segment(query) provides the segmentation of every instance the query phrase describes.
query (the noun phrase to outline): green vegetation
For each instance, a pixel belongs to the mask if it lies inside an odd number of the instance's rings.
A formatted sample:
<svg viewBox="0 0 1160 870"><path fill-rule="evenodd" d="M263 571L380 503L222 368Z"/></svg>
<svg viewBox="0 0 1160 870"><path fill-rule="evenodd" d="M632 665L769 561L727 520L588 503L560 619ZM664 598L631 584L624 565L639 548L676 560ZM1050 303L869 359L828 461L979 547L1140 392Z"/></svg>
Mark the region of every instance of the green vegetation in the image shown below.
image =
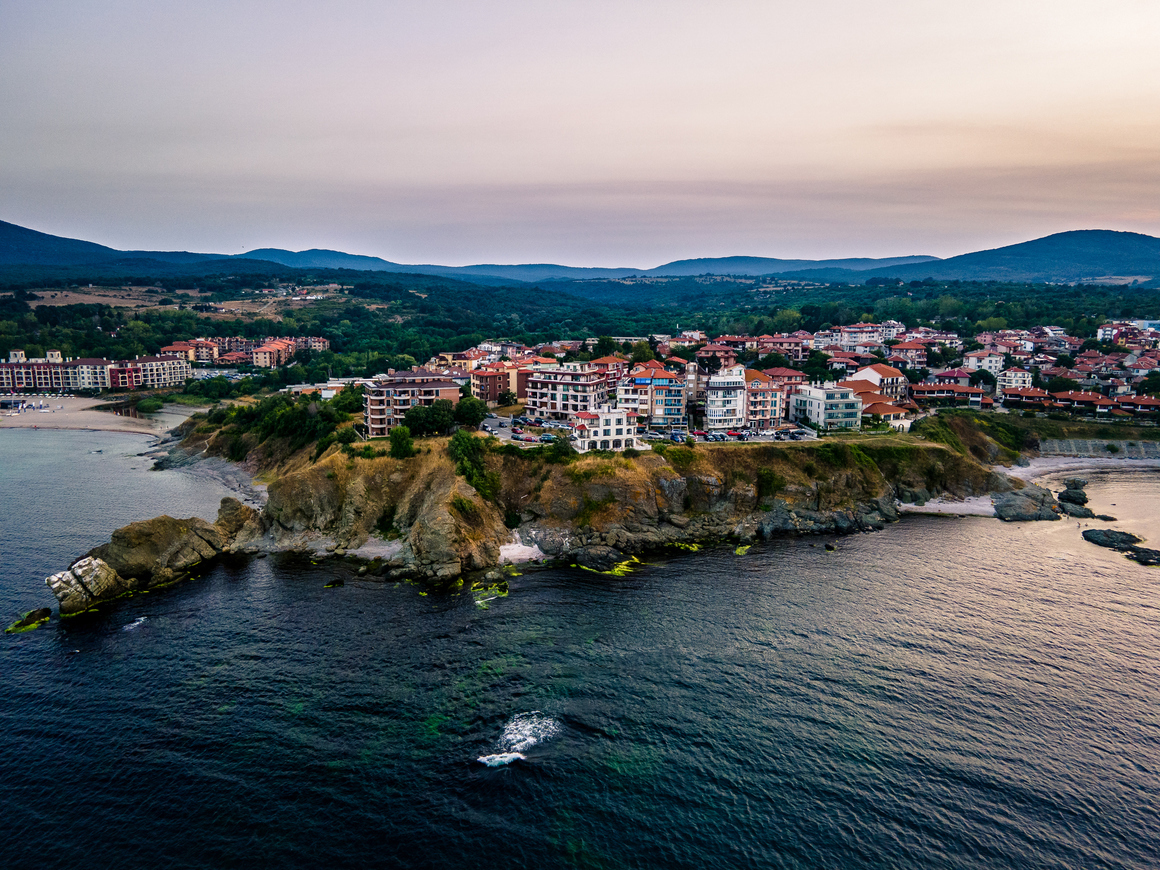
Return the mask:
<svg viewBox="0 0 1160 870"><path fill-rule="evenodd" d="M769 468L763 467L757 470L757 495L759 499L776 496L786 485L786 479Z"/></svg>
<svg viewBox="0 0 1160 870"><path fill-rule="evenodd" d="M448 446L448 451L456 466L456 472L460 475L485 499L493 502L498 497L501 483L498 473L486 470L485 459L489 447L485 440L462 429L453 435Z"/></svg>
<svg viewBox="0 0 1160 870"><path fill-rule="evenodd" d="M393 459L406 459L415 455L414 442L409 428L405 425L399 425L392 429L389 436L390 445L389 454Z"/></svg>
<svg viewBox="0 0 1160 870"><path fill-rule="evenodd" d="M151 396L140 401L135 406L137 411L141 413L154 413L163 409L164 401L160 398Z"/></svg>

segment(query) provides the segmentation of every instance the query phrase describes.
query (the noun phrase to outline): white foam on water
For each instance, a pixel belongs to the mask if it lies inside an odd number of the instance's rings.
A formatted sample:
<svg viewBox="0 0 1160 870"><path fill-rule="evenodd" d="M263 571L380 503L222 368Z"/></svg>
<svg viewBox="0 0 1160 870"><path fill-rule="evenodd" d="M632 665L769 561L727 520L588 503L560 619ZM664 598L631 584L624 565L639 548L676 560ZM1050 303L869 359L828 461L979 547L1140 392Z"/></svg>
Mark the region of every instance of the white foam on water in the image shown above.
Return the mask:
<svg viewBox="0 0 1160 870"><path fill-rule="evenodd" d="M141 626L147 621L148 617L143 616L138 618L129 624L125 625L122 630L125 631L131 631Z"/></svg>
<svg viewBox="0 0 1160 870"><path fill-rule="evenodd" d="M559 734L562 729L558 721L538 711L516 714L505 726L498 743L499 747L506 752L518 753L526 751L534 746Z"/></svg>
<svg viewBox="0 0 1160 870"><path fill-rule="evenodd" d="M515 752L508 752L482 756L477 759L480 762L489 767L497 767L506 765L517 760L525 760L526 756L521 753Z"/></svg>

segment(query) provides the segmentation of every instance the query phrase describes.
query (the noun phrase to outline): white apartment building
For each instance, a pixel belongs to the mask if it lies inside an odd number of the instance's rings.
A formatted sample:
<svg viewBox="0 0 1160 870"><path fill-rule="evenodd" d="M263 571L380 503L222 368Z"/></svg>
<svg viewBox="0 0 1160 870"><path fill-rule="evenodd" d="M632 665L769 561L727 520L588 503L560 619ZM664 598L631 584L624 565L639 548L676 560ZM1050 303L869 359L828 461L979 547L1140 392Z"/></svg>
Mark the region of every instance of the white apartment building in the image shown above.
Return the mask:
<svg viewBox="0 0 1160 870"><path fill-rule="evenodd" d="M606 373L585 362L571 362L534 372L528 377L527 386L526 414L548 419L568 420L581 412L595 413L608 399L608 385Z"/></svg>
<svg viewBox="0 0 1160 870"><path fill-rule="evenodd" d="M744 366L735 365L723 369L709 378L706 389L706 404L705 425L707 430L727 430L744 428L746 419L747 396Z"/></svg>
<svg viewBox="0 0 1160 870"><path fill-rule="evenodd" d="M1029 371L1019 368L1012 368L1000 372L997 376L997 393L999 397L1012 390L1027 389L1032 388L1032 376Z"/></svg>
<svg viewBox="0 0 1160 870"><path fill-rule="evenodd" d="M827 382L820 385L814 384L803 386L791 398L791 418L798 422L806 421L819 429L847 428L852 429L860 428L862 404L851 388L838 386L835 382Z"/></svg>
<svg viewBox="0 0 1160 870"><path fill-rule="evenodd" d="M1002 370L1004 359L1004 354L988 351L977 351L969 353L964 356L964 367L971 371L982 369L986 370L997 376Z"/></svg>

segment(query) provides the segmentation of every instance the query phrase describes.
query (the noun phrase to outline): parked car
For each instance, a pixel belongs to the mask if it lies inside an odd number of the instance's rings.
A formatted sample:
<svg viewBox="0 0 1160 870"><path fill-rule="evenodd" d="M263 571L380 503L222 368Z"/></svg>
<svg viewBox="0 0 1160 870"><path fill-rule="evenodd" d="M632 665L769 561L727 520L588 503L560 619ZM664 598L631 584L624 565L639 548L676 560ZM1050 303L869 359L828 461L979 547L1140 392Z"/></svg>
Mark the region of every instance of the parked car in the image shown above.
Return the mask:
<svg viewBox="0 0 1160 870"><path fill-rule="evenodd" d="M512 430L513 435L521 435L525 432L523 429L517 426L513 426L511 432Z"/></svg>
<svg viewBox="0 0 1160 870"><path fill-rule="evenodd" d="M501 420L498 424L500 428L506 428L508 427L508 423L504 421Z"/></svg>
<svg viewBox="0 0 1160 870"><path fill-rule="evenodd" d="M702 430L694 430L690 433L694 436L700 437L704 438L708 433Z"/></svg>
<svg viewBox="0 0 1160 870"><path fill-rule="evenodd" d="M678 432L673 432L668 436L673 442L678 443L683 443L685 440L685 436Z"/></svg>
<svg viewBox="0 0 1160 870"><path fill-rule="evenodd" d="M538 438L541 443L551 443L556 440L556 436L549 433L545 433Z"/></svg>

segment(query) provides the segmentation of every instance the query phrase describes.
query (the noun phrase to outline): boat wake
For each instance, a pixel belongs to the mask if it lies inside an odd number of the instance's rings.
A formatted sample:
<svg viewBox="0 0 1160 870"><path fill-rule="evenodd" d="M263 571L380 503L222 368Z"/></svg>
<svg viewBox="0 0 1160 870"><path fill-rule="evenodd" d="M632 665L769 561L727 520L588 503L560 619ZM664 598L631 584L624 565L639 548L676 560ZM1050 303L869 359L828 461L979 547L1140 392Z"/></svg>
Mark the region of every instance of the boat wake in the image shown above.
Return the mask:
<svg viewBox="0 0 1160 870"><path fill-rule="evenodd" d="M516 714L505 726L497 743L498 753L478 757L478 761L490 767L497 767L507 765L517 760L526 760L525 752L538 744L558 735L563 728L557 720L538 711Z"/></svg>

